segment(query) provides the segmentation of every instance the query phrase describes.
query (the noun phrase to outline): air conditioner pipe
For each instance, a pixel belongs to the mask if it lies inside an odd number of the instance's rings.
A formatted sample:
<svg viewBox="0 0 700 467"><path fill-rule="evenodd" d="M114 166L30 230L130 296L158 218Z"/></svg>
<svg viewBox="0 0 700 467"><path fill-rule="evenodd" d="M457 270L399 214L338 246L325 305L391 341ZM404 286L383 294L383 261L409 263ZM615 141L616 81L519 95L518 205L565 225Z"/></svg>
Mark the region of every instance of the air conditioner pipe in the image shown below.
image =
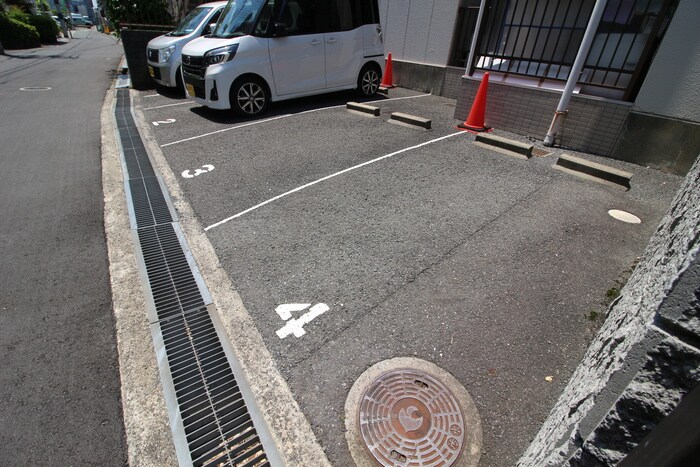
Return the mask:
<svg viewBox="0 0 700 467"><path fill-rule="evenodd" d="M544 145L551 148L554 144L555 138L560 129L562 119L568 111L568 107L574 89L586 60L603 14L607 4L607 0L597 0L586 29L584 36L568 78L563 92L546 136L544 140Z"/></svg>

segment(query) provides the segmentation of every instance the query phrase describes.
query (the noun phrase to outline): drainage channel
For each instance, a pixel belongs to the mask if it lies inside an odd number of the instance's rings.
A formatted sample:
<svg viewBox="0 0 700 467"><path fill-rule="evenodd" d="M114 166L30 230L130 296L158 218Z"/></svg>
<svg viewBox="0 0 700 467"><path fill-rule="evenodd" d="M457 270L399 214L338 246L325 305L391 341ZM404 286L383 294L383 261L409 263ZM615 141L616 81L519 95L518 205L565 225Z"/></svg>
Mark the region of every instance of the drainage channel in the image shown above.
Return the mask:
<svg viewBox="0 0 700 467"><path fill-rule="evenodd" d="M247 385L239 372L240 367L221 330L209 294L190 253L165 188L156 174L134 120L129 89L118 89L114 111L131 226L143 285L148 305L148 314L178 460L181 466L219 466L258 467L281 464L275 446Z"/></svg>

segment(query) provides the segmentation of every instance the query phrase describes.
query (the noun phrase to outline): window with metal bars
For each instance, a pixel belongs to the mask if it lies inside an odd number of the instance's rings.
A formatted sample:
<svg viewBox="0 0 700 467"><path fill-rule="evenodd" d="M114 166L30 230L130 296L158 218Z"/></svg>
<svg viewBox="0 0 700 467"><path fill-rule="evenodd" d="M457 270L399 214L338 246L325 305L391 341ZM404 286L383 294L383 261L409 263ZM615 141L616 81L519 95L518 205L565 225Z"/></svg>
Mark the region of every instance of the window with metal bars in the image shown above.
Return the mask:
<svg viewBox="0 0 700 467"><path fill-rule="evenodd" d="M482 22L474 68L551 80L567 80L593 9L596 0L490 0L487 5ZM609 0L578 82L583 85L616 91L619 97L631 100L635 97L661 39L677 5L679 0Z"/></svg>

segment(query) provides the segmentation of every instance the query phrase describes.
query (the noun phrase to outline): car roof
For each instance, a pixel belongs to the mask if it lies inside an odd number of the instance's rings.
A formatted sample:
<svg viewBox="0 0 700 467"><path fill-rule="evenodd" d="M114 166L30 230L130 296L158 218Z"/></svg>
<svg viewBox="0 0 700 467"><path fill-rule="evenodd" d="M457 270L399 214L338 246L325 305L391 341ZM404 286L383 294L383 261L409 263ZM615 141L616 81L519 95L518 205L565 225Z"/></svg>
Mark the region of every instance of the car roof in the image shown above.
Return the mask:
<svg viewBox="0 0 700 467"><path fill-rule="evenodd" d="M229 2L225 1L218 1L216 2L211 2L198 5L198 7L212 7L214 8L224 6Z"/></svg>

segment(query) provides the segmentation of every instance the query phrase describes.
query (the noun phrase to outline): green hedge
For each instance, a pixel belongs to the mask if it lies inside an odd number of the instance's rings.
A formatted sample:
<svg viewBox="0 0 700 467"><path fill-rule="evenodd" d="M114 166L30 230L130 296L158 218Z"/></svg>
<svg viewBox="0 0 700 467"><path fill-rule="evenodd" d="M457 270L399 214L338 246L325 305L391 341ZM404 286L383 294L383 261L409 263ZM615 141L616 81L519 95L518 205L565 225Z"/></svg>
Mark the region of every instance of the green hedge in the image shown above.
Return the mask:
<svg viewBox="0 0 700 467"><path fill-rule="evenodd" d="M29 15L27 23L35 28L39 34L40 43L57 43L58 27L54 19L49 16L39 15Z"/></svg>
<svg viewBox="0 0 700 467"><path fill-rule="evenodd" d="M6 49L20 49L40 47L39 33L35 27L29 25L0 14L0 41Z"/></svg>

